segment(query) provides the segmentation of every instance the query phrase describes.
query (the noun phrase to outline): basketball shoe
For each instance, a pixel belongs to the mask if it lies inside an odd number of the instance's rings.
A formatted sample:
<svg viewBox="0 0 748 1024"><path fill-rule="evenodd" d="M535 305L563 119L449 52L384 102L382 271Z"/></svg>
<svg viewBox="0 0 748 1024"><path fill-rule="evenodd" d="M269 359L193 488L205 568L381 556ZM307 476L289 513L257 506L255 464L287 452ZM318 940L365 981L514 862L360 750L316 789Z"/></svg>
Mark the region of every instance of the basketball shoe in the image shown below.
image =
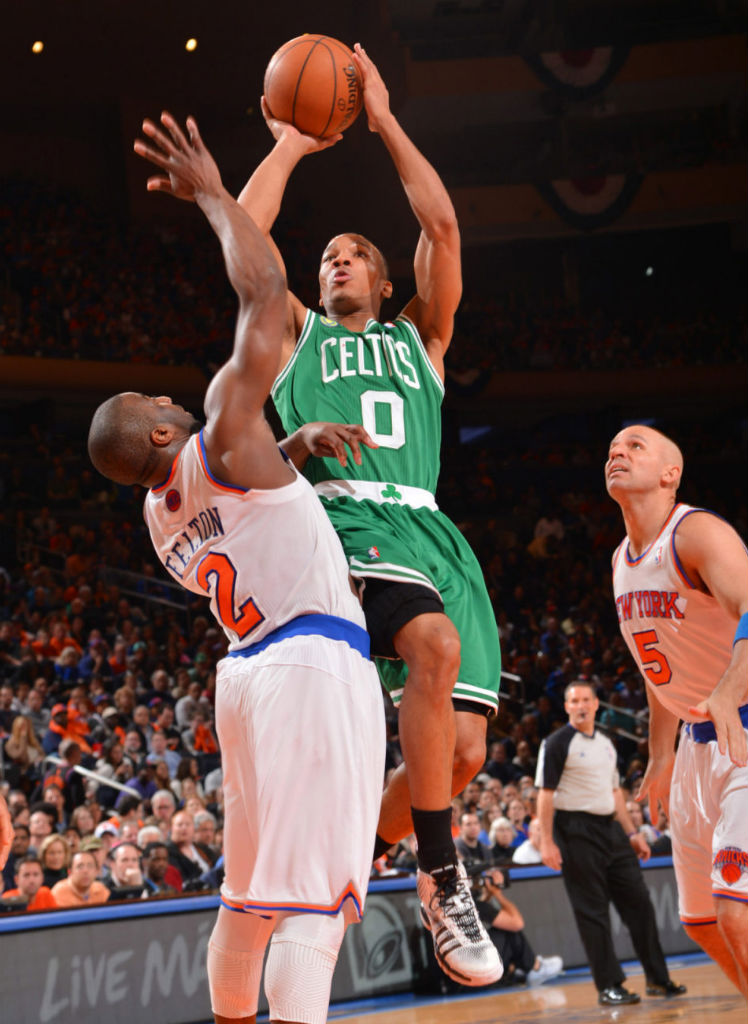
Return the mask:
<svg viewBox="0 0 748 1024"><path fill-rule="evenodd" d="M498 981L503 973L503 964L495 947L489 938L479 918L470 890L464 866L460 863L439 868L429 873L419 869L417 873L417 890L421 905L421 922L431 932L436 959L445 974L453 980L467 986L482 986Z"/></svg>

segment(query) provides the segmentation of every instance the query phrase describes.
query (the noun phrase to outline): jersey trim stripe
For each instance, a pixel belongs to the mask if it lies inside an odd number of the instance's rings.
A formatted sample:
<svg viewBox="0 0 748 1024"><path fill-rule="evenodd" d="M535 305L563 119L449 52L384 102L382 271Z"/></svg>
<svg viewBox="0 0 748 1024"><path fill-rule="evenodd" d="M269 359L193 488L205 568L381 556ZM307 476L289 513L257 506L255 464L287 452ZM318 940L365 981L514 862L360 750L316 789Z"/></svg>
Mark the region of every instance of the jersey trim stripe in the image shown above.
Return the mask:
<svg viewBox="0 0 748 1024"><path fill-rule="evenodd" d="M251 657L260 653L270 646L295 636L306 635L322 636L337 641L342 641L368 659L370 655L370 639L368 633L361 627L350 621L336 616L320 614L309 614L299 616L269 632L262 640L228 652L226 657Z"/></svg>
<svg viewBox="0 0 748 1024"><path fill-rule="evenodd" d="M361 917L362 900L352 882L343 892L335 903L330 905L310 904L301 902L283 901L272 901L268 902L252 900L238 901L230 900L222 894L221 902L227 909L262 914L282 912L294 912L311 913L332 916L337 915L346 901L350 899L354 904L358 918Z"/></svg>
<svg viewBox="0 0 748 1024"><path fill-rule="evenodd" d="M243 494L248 492L249 488L245 488L237 485L233 485L223 482L213 475L208 465L203 435L204 431L202 429L199 433L199 438L198 453L201 466L206 476L212 484L222 490L233 493Z"/></svg>
<svg viewBox="0 0 748 1024"><path fill-rule="evenodd" d="M303 346L308 338L314 323L315 314L311 309L307 309L306 315L302 329L292 354L286 365L276 378L271 388L271 397L275 398L276 391L284 379L286 378L299 355Z"/></svg>
<svg viewBox="0 0 748 1024"><path fill-rule="evenodd" d="M439 595L439 590L428 577L414 569L389 563L380 563L370 564L351 556L348 561L351 574L355 577L372 577L388 579L398 582L407 580L428 586Z"/></svg>
<svg viewBox="0 0 748 1024"><path fill-rule="evenodd" d="M624 541L622 541L615 550L612 557L612 569L614 573L622 550L624 546Z"/></svg>
<svg viewBox="0 0 748 1024"><path fill-rule="evenodd" d="M638 557L632 558L629 552L629 542L625 546L625 558L626 564L632 567L636 567L646 556L659 538L669 523L675 512L682 506L682 502L676 502L654 539Z"/></svg>
<svg viewBox="0 0 748 1024"><path fill-rule="evenodd" d="M445 385L433 364L429 356L425 346L415 325L406 315L401 314L396 318L396 322L401 322L406 326L412 335L420 351L426 365L441 395L444 396L445 392Z"/></svg>
<svg viewBox="0 0 748 1024"><path fill-rule="evenodd" d="M732 900L737 902L748 903L748 895L741 895L741 894L720 889L712 889L712 896L715 898Z"/></svg>
<svg viewBox="0 0 748 1024"><path fill-rule="evenodd" d="M680 919L681 923L685 926L693 926L712 925L717 923L717 920L715 916L704 918L690 918L681 916Z"/></svg>

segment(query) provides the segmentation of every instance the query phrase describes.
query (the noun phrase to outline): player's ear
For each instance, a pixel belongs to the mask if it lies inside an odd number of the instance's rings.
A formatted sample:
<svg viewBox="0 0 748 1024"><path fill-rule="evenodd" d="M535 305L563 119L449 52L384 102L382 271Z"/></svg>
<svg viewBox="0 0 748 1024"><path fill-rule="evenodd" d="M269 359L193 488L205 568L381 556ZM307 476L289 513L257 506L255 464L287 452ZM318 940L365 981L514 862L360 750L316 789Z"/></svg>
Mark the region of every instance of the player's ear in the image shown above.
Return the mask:
<svg viewBox="0 0 748 1024"><path fill-rule="evenodd" d="M384 281L381 286L380 295L382 299L387 299L391 297L393 293L393 285L391 281Z"/></svg>
<svg viewBox="0 0 748 1024"><path fill-rule="evenodd" d="M320 295L320 297L318 301L318 305L322 308L324 308L324 304L323 299Z"/></svg>
<svg viewBox="0 0 748 1024"><path fill-rule="evenodd" d="M680 482L681 470L679 466L675 464L664 466L662 473L662 480L665 486L674 490L677 490Z"/></svg>
<svg viewBox="0 0 748 1024"><path fill-rule="evenodd" d="M152 444L156 447L160 448L167 447L176 435L172 424L162 423L153 427L149 435Z"/></svg>

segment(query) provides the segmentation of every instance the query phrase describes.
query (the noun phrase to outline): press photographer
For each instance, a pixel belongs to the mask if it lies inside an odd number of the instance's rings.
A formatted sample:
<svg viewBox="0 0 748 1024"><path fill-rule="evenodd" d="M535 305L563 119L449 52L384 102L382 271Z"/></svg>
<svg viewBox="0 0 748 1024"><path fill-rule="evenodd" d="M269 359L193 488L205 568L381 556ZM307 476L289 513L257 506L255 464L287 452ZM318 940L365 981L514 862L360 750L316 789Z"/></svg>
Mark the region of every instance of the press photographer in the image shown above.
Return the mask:
<svg viewBox="0 0 748 1024"><path fill-rule="evenodd" d="M510 881L508 871L476 861L465 862L465 868L472 881L472 892L479 915L504 964L504 975L499 985L503 986L524 981L531 986L538 986L559 975L563 969L563 962L560 956L537 957L523 931L524 920L519 909L505 894Z"/></svg>

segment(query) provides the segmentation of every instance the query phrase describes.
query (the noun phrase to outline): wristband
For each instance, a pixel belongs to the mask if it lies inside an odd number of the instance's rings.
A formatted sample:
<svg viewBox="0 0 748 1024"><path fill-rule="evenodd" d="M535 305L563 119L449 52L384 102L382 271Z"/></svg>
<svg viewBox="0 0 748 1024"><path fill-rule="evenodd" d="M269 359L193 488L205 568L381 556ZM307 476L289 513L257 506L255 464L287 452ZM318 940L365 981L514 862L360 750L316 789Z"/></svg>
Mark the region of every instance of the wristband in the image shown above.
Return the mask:
<svg viewBox="0 0 748 1024"><path fill-rule="evenodd" d="M748 613L744 613L739 620L734 637L733 646L740 640L744 639L748 639Z"/></svg>
<svg viewBox="0 0 748 1024"><path fill-rule="evenodd" d="M627 838L631 839L632 838L637 835L638 835L638 830L635 830L627 834Z"/></svg>

